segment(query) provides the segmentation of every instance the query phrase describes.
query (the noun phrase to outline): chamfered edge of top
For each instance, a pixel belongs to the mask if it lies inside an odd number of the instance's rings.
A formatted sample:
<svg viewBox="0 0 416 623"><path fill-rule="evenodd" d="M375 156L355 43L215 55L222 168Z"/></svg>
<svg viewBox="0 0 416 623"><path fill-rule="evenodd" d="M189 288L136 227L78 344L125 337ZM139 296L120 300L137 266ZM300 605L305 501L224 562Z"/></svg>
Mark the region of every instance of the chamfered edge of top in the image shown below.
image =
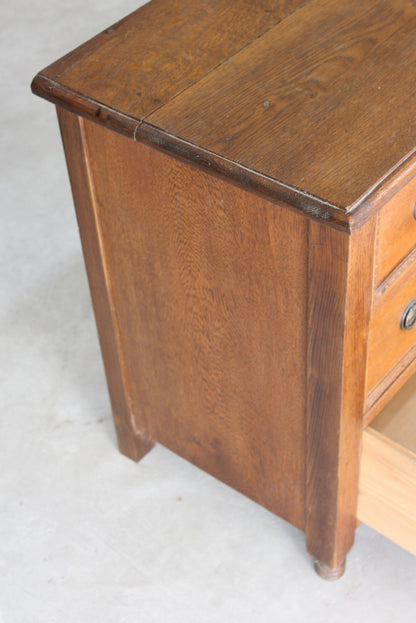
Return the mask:
<svg viewBox="0 0 416 623"><path fill-rule="evenodd" d="M334 205L322 199L244 166L243 164L229 160L223 156L208 151L142 120L129 116L94 100L73 92L41 73L35 76L31 85L32 93L79 116L96 123L136 141L142 141L156 148L180 158L187 162L231 179L239 185L252 191L261 193L273 200L281 201L315 218L331 222L343 228L348 226L348 211L339 206Z"/></svg>
<svg viewBox="0 0 416 623"><path fill-rule="evenodd" d="M142 120L127 115L94 100L73 92L41 73L35 76L31 85L32 92L42 98L82 117L108 128L136 141L142 141L156 148L180 158L189 163L228 178L247 190L260 193L269 199L284 203L315 219L321 220L340 229L356 229L371 216L375 207L385 202L412 178L416 173L416 150L409 153L362 195L349 205L337 205L317 196L251 169L238 162L231 161L223 156L208 151Z"/></svg>
<svg viewBox="0 0 416 623"><path fill-rule="evenodd" d="M342 227L348 227L363 220L373 204L383 200L413 174L415 157L413 150L406 153L387 170L378 171L371 183L350 194L347 202L343 195L328 200L331 195L310 192L311 188L299 188L296 182L290 184L278 168L271 172L249 164L246 159L229 155L226 150L212 148L192 138L192 132L183 132L176 113L180 111L180 99L192 101L196 92L196 102L205 77L212 78L218 63L224 67L238 67L240 57L247 56L248 48L262 46L264 41L271 40L271 30L285 18L288 23L304 14L304 19L316 4L323 14L332 2L292 0L288 15L280 16L274 15L272 20L264 23L262 8L254 32L244 24L230 48L228 33L225 42L220 39L218 48L210 48L201 64L198 58L197 74L188 77L188 67L183 67L175 60L180 72L171 83L160 102L152 96L145 105L135 99L133 108L130 101L111 90L103 78L96 60L109 57L112 50L117 64L117 55L126 51L126 40L131 47L132 26L137 30L137 17L140 16L140 27L144 26L152 46L154 45L154 27L155 11L166 8L165 0L154 0L116 24L39 73L32 83L33 93L136 140L142 140L205 168L226 176L245 187L263 193L276 200L283 201L315 218L322 219ZM154 72L158 59L157 53L151 60L149 73L145 60L137 77L136 69L129 67L129 76L149 84L149 77L154 81ZM191 37L195 28L206 28L206 15L195 18L198 22L189 29L185 19L184 36ZM173 128L163 118L166 108L174 121ZM171 29L169 19L162 28ZM215 0L214 4L223 5L223 0ZM184 0L181 6L189 4L190 0ZM262 0L259 5L267 4L269 0ZM245 0L238 0L239 7Z"/></svg>

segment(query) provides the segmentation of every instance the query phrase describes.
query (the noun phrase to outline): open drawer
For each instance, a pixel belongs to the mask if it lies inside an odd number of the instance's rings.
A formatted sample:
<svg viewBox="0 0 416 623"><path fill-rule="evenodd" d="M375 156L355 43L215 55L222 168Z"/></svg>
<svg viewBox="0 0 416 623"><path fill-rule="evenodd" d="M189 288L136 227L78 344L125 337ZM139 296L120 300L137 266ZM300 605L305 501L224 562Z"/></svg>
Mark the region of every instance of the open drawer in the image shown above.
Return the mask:
<svg viewBox="0 0 416 623"><path fill-rule="evenodd" d="M416 555L416 374L410 379L363 433L363 437L357 517L364 522L407 550Z"/></svg>

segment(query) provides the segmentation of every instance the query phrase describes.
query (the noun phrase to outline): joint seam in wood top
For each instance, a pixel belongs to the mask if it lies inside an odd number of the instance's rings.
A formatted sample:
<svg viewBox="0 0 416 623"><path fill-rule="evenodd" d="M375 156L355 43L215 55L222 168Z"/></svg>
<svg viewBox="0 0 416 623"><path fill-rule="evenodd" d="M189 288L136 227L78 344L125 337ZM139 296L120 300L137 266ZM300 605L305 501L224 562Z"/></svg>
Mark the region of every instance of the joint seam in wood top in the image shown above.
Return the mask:
<svg viewBox="0 0 416 623"><path fill-rule="evenodd" d="M162 126L151 123L152 117L160 111L174 103L185 93L192 91L212 74L216 75L219 68L231 62L252 48L260 40L287 23L316 5L315 0L305 0L289 13L279 17L275 16L272 23L233 52L223 53L223 58L210 68L206 68L202 75L161 102L148 111L144 109L141 114L133 116L89 97L62 82L72 69L90 57L98 49L105 49L107 33L125 22L124 18L108 29L101 32L91 39L86 50L82 45L55 63L59 64L53 73L53 78L46 74L39 73L32 87L35 93L80 115L107 126L116 131L137 140L145 140L192 161L203 157L203 151L192 137L186 141L179 136L184 133L174 129L168 133ZM296 198L294 207L313 217L330 223L331 219L352 231L361 227L385 201L388 195L396 192L416 163L416 149L411 150L367 188L363 194L353 201L333 201L323 198L329 195L324 192L314 194L300 189L297 185L281 181L286 177L278 168L272 176L263 174L248 165L242 165L245 159L237 160L204 149L207 156L205 165L219 168L217 172L222 173L221 162L232 164L232 176L244 184L244 173L249 172L252 178L248 180L248 186L258 185L260 189L285 201L285 192L290 191ZM181 144L189 146L190 152L180 154ZM382 41L387 41L397 35L397 29ZM157 134L167 136L166 141L161 142ZM155 136L147 132L146 126L153 129ZM210 157L215 158L218 162L210 162ZM66 64L66 69L58 70ZM245 40L240 38L240 43Z"/></svg>
<svg viewBox="0 0 416 623"><path fill-rule="evenodd" d="M276 27L285 22L288 18L292 18L298 11L303 9L308 4L314 0L309 0L299 6L291 13L287 15L267 28L262 32L254 37L233 53L223 59L193 82L182 89L166 100L166 101L155 108L151 112L144 114L142 121L143 121L170 103L185 92L195 86L216 70L221 66L237 56L243 51L252 45Z"/></svg>
<svg viewBox="0 0 416 623"><path fill-rule="evenodd" d="M180 90L158 106L141 116L140 123L144 121L148 117L152 115L189 89L195 86L210 74L218 69L222 65L229 61L269 32L271 30L296 14L300 10L313 1L314 0L307 0L305 3L299 6L291 13L287 15L267 28L262 32L255 36L233 53L219 61L216 65L212 67L197 79ZM60 86L56 79L64 75L75 67L86 58L91 55L91 50L87 50L89 51L76 60L70 65L53 77L48 79L56 82ZM114 27L111 26L97 35L96 34L97 39L102 37L106 31Z"/></svg>
<svg viewBox="0 0 416 623"><path fill-rule="evenodd" d="M37 77L47 82L51 89L42 88L42 92L47 99L65 107L77 114L100 124L100 120L87 111L77 110L73 103L64 101L59 93L77 97L83 102L88 103L94 110L108 111L115 120L119 119L122 128L111 127L116 131L120 131L123 127L125 131L121 133L137 142L140 135L142 139L146 139L156 147L164 147L163 143L157 140L156 134L168 140L167 149L175 153L174 146L185 146L192 150L193 155L196 161L202 163L202 157L209 156L220 162L226 163L239 170L253 176L258 182L267 181L272 186L293 194L305 200L308 204L300 206L292 203L275 192L267 192L266 188L262 189L269 195L273 196L278 201L284 202L296 211L330 224L338 223L343 230L349 231L348 223L341 218L346 215L343 209L326 201L279 180L266 175L241 163L231 160L220 154L206 150L199 154L200 148L188 141L170 133L141 119L123 113L97 100L91 98L40 73ZM213 164L207 159L206 163L209 168ZM150 131L150 137L146 130ZM129 122L130 127L125 123ZM337 215L341 216L338 220Z"/></svg>
<svg viewBox="0 0 416 623"><path fill-rule="evenodd" d="M233 59L275 28L280 27L286 20L291 19L300 11L305 9L306 5L313 3L314 0L309 0L299 6L291 13L285 16L280 20L274 23L261 33L257 35L232 54L220 61L214 66L196 80L179 91L148 113L143 116L143 120L145 120L152 115L166 106L178 97L201 82L220 67ZM393 33L385 39L387 40L394 34Z"/></svg>
<svg viewBox="0 0 416 623"><path fill-rule="evenodd" d="M135 142L136 140L137 133L139 129L143 122L144 121L139 121L136 126L134 130L133 139Z"/></svg>

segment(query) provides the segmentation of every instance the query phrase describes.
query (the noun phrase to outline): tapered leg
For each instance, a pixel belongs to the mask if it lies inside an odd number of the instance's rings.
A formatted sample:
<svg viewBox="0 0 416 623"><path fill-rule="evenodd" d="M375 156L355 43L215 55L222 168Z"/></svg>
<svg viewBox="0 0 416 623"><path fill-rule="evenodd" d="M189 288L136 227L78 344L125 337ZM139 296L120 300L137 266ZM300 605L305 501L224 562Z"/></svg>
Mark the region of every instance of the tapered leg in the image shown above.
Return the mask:
<svg viewBox="0 0 416 623"><path fill-rule="evenodd" d="M111 277L107 268L103 243L97 212L98 208L83 119L57 106L58 115L80 232L89 283L106 375L119 447L121 452L136 461L140 460L152 447L153 443L147 431L146 425L139 413L132 413L131 402L129 398L129 380L123 356L123 346L118 323L116 303L113 299Z"/></svg>
<svg viewBox="0 0 416 623"><path fill-rule="evenodd" d="M369 221L355 232L344 232L316 223L310 223L309 240L309 296L308 349L307 470L306 521L307 549L316 558L315 569L324 579L336 579L344 573L345 558L354 542L363 411L364 407L367 333L372 287L372 255L369 251L374 243L374 223Z"/></svg>

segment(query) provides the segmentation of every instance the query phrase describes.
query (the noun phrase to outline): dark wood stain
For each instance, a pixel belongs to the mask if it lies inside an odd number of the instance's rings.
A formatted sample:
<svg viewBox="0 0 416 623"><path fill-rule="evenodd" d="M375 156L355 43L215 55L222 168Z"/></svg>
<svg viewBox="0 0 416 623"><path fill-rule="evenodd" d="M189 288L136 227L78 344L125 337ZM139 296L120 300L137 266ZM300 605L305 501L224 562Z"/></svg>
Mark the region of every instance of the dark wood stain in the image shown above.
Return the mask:
<svg viewBox="0 0 416 623"><path fill-rule="evenodd" d="M196 145L202 145L208 150L326 201L331 204L346 209L363 195L416 147L414 104L416 96L416 81L410 68L416 63L416 6L410 1L369 1L353 0L340 6L339 0L318 0L308 4L162 108L148 117L146 121Z"/></svg>
<svg viewBox="0 0 416 623"><path fill-rule="evenodd" d="M76 93L82 94L105 106L140 120L186 88L258 37L279 21L302 5L307 0L258 0L254 3L250 0L172 0L152 0L116 25L102 33L44 70L39 74Z"/></svg>
<svg viewBox="0 0 416 623"><path fill-rule="evenodd" d="M339 212L356 211L353 218L362 222L355 209L362 203L362 215L370 208L372 195L382 186L384 193L415 150L416 138L414 115L416 84L411 68L416 64L416 7L411 0L353 0L340 6L338 0L318 0L283 2L237 0L190 1L155 0L40 73L32 84L35 92L127 135L150 142L196 162L203 153L202 163L251 187L257 187L316 217L343 227L349 222Z"/></svg>

